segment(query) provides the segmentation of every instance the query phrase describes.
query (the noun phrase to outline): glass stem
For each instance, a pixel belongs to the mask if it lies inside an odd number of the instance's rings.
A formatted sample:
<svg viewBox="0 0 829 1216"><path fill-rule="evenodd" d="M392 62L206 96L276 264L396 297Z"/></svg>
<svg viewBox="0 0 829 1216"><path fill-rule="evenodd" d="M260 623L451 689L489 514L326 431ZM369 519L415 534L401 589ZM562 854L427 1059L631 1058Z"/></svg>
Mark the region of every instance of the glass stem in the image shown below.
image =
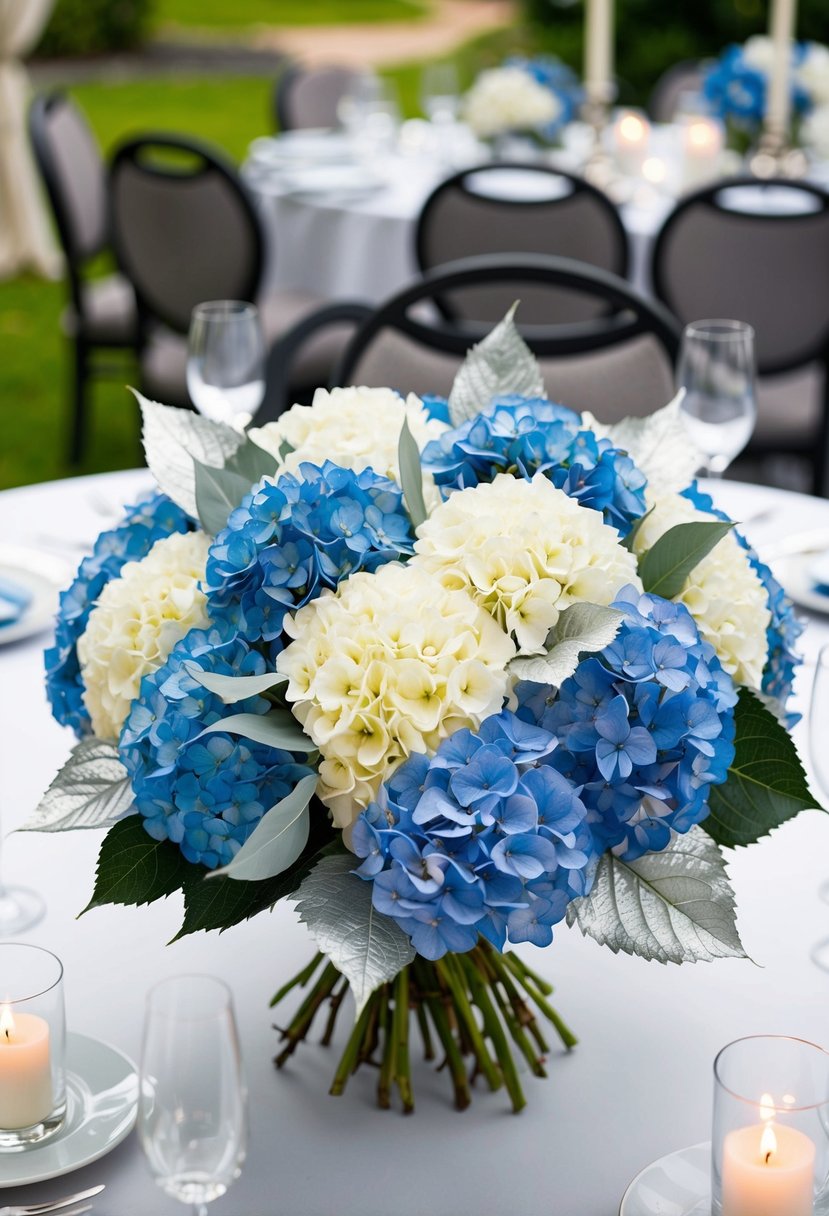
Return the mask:
<svg viewBox="0 0 829 1216"><path fill-rule="evenodd" d="M206 1204L202 1203L194 1203L192 1206L192 1216L208 1216L208 1209Z"/></svg>

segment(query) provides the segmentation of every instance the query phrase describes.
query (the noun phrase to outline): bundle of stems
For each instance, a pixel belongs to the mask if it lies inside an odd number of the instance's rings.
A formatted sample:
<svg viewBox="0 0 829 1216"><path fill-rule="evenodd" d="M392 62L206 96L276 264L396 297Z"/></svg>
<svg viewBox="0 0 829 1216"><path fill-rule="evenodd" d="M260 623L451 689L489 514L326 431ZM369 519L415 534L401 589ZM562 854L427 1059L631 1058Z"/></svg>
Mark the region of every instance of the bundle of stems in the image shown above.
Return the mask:
<svg viewBox="0 0 829 1216"><path fill-rule="evenodd" d="M343 1094L349 1078L362 1064L378 1069L377 1098L380 1108L390 1109L395 1088L405 1114L414 1110L410 1049L410 1023L415 1016L426 1060L438 1062L452 1080L455 1107L461 1111L470 1104L473 1084L480 1075L491 1090L505 1088L516 1114L527 1104L512 1052L517 1047L534 1075L543 1077L550 1048L539 1021L539 1016L551 1024L565 1048L571 1049L578 1041L549 1003L553 987L513 953L501 954L482 938L474 950L465 954L449 954L434 963L418 957L391 981L376 989L360 1012L341 1057L330 1091L335 1097ZM319 1013L328 1008L321 1044L329 1046L349 982L323 954L318 952L307 966L278 991L271 1002L272 1008L297 987L311 987L288 1025L280 1030L282 1047L273 1062L280 1069L304 1041Z"/></svg>

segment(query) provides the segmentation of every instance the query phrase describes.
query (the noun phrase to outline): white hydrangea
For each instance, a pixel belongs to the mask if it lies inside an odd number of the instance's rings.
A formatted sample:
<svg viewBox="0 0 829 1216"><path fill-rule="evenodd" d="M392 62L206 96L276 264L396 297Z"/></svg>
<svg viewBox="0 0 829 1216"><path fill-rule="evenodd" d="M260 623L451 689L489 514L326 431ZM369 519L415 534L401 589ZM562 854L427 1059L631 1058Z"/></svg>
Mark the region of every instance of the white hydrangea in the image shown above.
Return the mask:
<svg viewBox="0 0 829 1216"><path fill-rule="evenodd" d="M465 120L479 138L485 139L509 132L539 129L555 121L561 112L561 103L552 91L541 84L522 68L517 66L505 66L482 71L464 99L463 116Z"/></svg>
<svg viewBox="0 0 829 1216"><path fill-rule="evenodd" d="M712 645L724 668L737 683L760 689L768 654L766 632L771 618L765 589L733 533L728 533L693 570L676 600L686 606L695 620L702 636ZM636 533L633 550L639 555L650 549L661 536L678 523L710 520L711 516L696 509L690 501L680 495L667 495L658 499Z"/></svg>
<svg viewBox="0 0 829 1216"><path fill-rule="evenodd" d="M506 665L516 652L510 640L465 592L448 590L426 570L391 563L372 574L360 572L341 583L336 593L327 591L286 619L285 630L294 640L277 658L277 669L288 677L286 696L296 717L322 754L318 795L331 808L336 826L347 829L376 796L383 781L412 753L434 753L442 740L462 727L477 728L483 718L501 710L508 683Z"/></svg>
<svg viewBox="0 0 829 1216"><path fill-rule="evenodd" d="M743 59L747 65L767 76L771 73L775 56L774 44L768 35L753 35L746 40L743 46Z"/></svg>
<svg viewBox="0 0 829 1216"><path fill-rule="evenodd" d="M90 615L86 630L77 644L84 689L83 697L96 737L117 738L132 702L138 694L141 678L160 667L174 646L190 629L207 624L206 598L199 585L204 576L210 539L202 532L175 534L157 541L141 561L125 563L119 577L107 583Z"/></svg>
<svg viewBox="0 0 829 1216"><path fill-rule="evenodd" d="M795 70L795 79L807 92L815 106L822 107L829 105L829 48L821 43L809 42L802 60Z"/></svg>
<svg viewBox="0 0 829 1216"><path fill-rule="evenodd" d="M446 423L430 418L419 398L411 393L405 400L389 388L348 387L316 390L311 406L295 405L274 421L248 432L255 443L278 458L281 445L286 441L293 449L280 464L280 472L296 473L302 461L308 461L320 465L327 459L341 466L358 472L369 467L379 474L399 482L398 451L400 433L405 420L420 450L447 429ZM439 502L439 493L430 474L424 474L424 494L428 506Z"/></svg>
<svg viewBox="0 0 829 1216"><path fill-rule="evenodd" d="M446 587L467 590L507 633L515 636L521 655L541 653L547 634L563 609L578 601L609 605L626 584L639 585L634 556L620 545L617 531L605 524L599 512L581 506L539 473L530 482L501 473L493 481L454 493L419 527L413 562L438 575Z"/></svg>

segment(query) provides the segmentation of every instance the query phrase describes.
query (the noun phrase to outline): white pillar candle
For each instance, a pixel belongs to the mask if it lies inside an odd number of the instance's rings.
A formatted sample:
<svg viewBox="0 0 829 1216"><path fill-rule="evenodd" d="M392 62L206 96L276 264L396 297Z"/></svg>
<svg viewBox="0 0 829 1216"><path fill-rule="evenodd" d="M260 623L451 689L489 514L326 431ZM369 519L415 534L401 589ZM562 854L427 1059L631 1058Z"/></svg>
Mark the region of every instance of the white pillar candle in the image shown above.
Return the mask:
<svg viewBox="0 0 829 1216"><path fill-rule="evenodd" d="M814 1216L813 1185L815 1146L810 1138L795 1128L765 1123L742 1128L728 1133L724 1139L722 1167L722 1216Z"/></svg>
<svg viewBox="0 0 829 1216"><path fill-rule="evenodd" d="M770 36L773 46L773 54L767 99L766 124L769 131L784 138L788 135L791 95L791 72L792 42L795 26L796 0L772 0L770 27Z"/></svg>
<svg viewBox="0 0 829 1216"><path fill-rule="evenodd" d="M45 1019L33 1014L13 1013L7 1004L0 1008L0 1129L8 1130L28 1127L40 1122L51 1114L54 1105L51 1072L49 1026Z"/></svg>
<svg viewBox="0 0 829 1216"><path fill-rule="evenodd" d="M705 117L688 117L682 125L683 184L687 188L696 187L714 179L718 175L724 140L722 127L717 122Z"/></svg>
<svg viewBox="0 0 829 1216"><path fill-rule="evenodd" d="M614 125L613 132L615 156L621 172L627 176L635 177L640 175L643 162L647 155L650 136L650 126L646 118L633 112L626 112L619 115Z"/></svg>
<svg viewBox="0 0 829 1216"><path fill-rule="evenodd" d="M606 103L612 98L613 62L613 0L585 0L585 13L586 17L585 38L584 80L588 101Z"/></svg>

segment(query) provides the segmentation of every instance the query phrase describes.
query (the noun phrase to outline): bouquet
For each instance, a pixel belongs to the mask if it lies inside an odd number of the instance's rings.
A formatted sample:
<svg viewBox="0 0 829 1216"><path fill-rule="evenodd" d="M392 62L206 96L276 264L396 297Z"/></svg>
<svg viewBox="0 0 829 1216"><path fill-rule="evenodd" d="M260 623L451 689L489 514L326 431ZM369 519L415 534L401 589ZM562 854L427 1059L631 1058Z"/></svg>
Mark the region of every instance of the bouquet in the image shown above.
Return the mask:
<svg viewBox="0 0 829 1216"><path fill-rule="evenodd" d="M578 79L570 69L554 56L539 56L533 59L511 58L498 68L487 69L481 72L464 98L463 117L476 135L486 141L510 134L527 135L544 144L556 142L562 127L573 119L582 100L582 93Z"/></svg>
<svg viewBox="0 0 829 1216"><path fill-rule="evenodd" d="M703 80L703 95L717 116L725 122L732 144L743 152L759 137L766 110L768 87L773 64L774 50L770 37L758 35L750 38L742 45L734 44L726 48L717 60L708 67ZM804 120L817 108L829 105L829 49L820 43L792 43L791 77L791 106L795 133L799 131Z"/></svg>
<svg viewBox="0 0 829 1216"><path fill-rule="evenodd" d="M376 1063L381 1107L398 1091L405 1111L413 1108L410 1023L417 1024L427 1058L445 1059L459 1109L469 1103L471 1076L507 1090L514 1110L525 1105L513 1051L544 1076L550 1025L567 1048L577 1041L550 1002L551 987L511 946L549 947L564 921L614 950L674 963L743 955L722 849L750 844L813 803L786 726L799 626L783 591L734 527L690 481L696 464L674 402L652 418L607 427L546 399L537 366L508 317L469 355L446 402L363 388L335 389L246 435L193 414L142 400L146 455L159 487L99 538L61 599L54 646L46 652L47 689L53 712L80 740L26 827L34 831L105 828L91 905L145 903L182 891L185 933L230 927L286 899L293 899L318 948L306 968L276 993L275 1003L300 986L308 991L283 1033L278 1064L289 1059L323 1010L327 1043L349 990L357 1015L331 1089L337 1094L360 1063Z"/></svg>

